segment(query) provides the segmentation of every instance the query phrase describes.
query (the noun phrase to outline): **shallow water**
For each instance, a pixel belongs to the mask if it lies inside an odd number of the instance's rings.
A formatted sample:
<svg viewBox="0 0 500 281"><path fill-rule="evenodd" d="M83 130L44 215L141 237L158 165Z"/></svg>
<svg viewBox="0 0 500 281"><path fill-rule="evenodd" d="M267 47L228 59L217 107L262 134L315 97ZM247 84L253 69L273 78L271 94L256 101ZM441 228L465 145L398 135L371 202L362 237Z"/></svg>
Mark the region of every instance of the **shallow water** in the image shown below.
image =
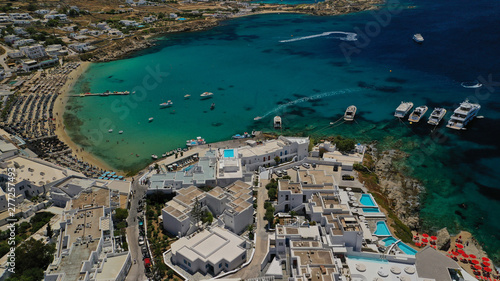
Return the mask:
<svg viewBox="0 0 500 281"><path fill-rule="evenodd" d="M500 118L500 99L496 93L499 87L484 87L477 91L461 87L460 82L485 79L500 81L498 44L500 36L496 30L500 8L499 3L483 0L468 2L425 0L409 10L412 3L405 3L402 11L391 14L391 21L376 34L376 17L370 12L334 17L319 17L286 14L254 16L227 21L209 31L164 36L157 46L120 61L93 64L73 90L77 91L136 90L136 94L125 97L118 96L73 98L67 114L75 114L81 122L74 122L70 134L74 140L116 169L137 170L150 163L150 156L183 146L186 140L201 136L209 142L225 140L235 134L257 130L272 131L272 118L276 115L282 116L285 128L282 134L301 134L319 138L327 135L340 134L355 138L360 142L378 140L381 148L399 148L413 155L401 165L406 173L423 181L427 191L423 196L421 216L425 230L434 231L446 225L452 233L461 229L471 230L497 260L500 256L500 228L495 215L500 212L499 176L495 169L500 163L497 123ZM481 102L480 114L486 117L471 122L467 131L457 132L441 127L434 129L425 123L411 126L394 118L393 111L401 101L413 101L416 106L424 104L430 106L425 121L434 107L443 106L450 112L465 98ZM341 118L347 106L353 104L358 107L356 122L349 124L338 123L330 128L329 123ZM358 41L349 41L335 33L324 36L313 36L336 31L357 33ZM423 45L416 45L411 38L417 31L426 39ZM215 93L213 99L201 100L199 95L206 91ZM172 99L174 106L160 110L159 104ZM355 51L348 59L344 56L347 47ZM255 116L264 116L263 120L253 121ZM458 206L466 203L467 210ZM209 110L213 102L216 109ZM183 98L190 93L190 99Z"/></svg>

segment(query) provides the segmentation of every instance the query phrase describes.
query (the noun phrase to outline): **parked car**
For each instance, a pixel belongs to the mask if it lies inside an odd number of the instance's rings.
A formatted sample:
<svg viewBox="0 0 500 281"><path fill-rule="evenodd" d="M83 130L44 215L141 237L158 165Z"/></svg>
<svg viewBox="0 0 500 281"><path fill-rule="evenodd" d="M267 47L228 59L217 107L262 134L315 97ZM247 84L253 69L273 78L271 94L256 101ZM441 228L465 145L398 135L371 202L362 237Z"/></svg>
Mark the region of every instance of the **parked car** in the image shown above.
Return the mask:
<svg viewBox="0 0 500 281"><path fill-rule="evenodd" d="M282 171L283 175L288 175L287 171L285 170Z"/></svg>
<svg viewBox="0 0 500 281"><path fill-rule="evenodd" d="M317 166L317 164L316 163L312 163L311 167L312 166L314 168L318 167Z"/></svg>
<svg viewBox="0 0 500 281"><path fill-rule="evenodd" d="M296 171L300 170L300 166L295 166L291 169L297 170Z"/></svg>
<svg viewBox="0 0 500 281"><path fill-rule="evenodd" d="M139 236L139 240L138 238L139 242L139 244L140 246L144 245L145 241L144 243L144 237L143 236Z"/></svg>
<svg viewBox="0 0 500 281"><path fill-rule="evenodd" d="M306 163L303 163L302 166L307 169L311 168L310 167L310 164Z"/></svg>
<svg viewBox="0 0 500 281"><path fill-rule="evenodd" d="M143 255L147 253L148 253L147 247L145 246L144 246L141 248Z"/></svg>
<svg viewBox="0 0 500 281"><path fill-rule="evenodd" d="M348 181L354 180L354 177L351 175L346 174L342 175L342 180L350 180Z"/></svg>

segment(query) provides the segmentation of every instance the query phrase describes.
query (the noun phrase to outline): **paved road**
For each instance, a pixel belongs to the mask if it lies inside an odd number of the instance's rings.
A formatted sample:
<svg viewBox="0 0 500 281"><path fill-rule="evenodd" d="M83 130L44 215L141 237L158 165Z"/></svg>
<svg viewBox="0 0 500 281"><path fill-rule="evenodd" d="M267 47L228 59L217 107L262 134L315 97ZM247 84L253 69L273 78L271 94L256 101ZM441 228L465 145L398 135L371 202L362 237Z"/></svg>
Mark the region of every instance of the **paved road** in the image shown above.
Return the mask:
<svg viewBox="0 0 500 281"><path fill-rule="evenodd" d="M268 235L265 229L267 223L264 219L265 212L264 205L265 202L268 198L267 191L264 186L269 182L266 180L261 180L260 185L258 191L256 222L257 222L256 231L256 242L255 253L251 263L247 266L234 274L227 277L228 278L240 278L244 279L253 278L261 276L261 263L262 259L266 256L267 252Z"/></svg>
<svg viewBox="0 0 500 281"><path fill-rule="evenodd" d="M129 250L131 253L132 259L137 261L135 265L134 262L127 276L126 281L139 281L148 280L144 273L145 269L142 257L140 246L138 244L139 229L138 226L137 214L138 200L141 199L145 195L147 187L143 185L138 185L138 180L139 176L137 176L136 179L132 185L132 192L135 192L131 201L131 207L129 211L129 216L127 220L128 224L127 231L127 237L129 245Z"/></svg>
<svg viewBox="0 0 500 281"><path fill-rule="evenodd" d="M1 47L5 49L5 53L2 55L0 55L0 63L6 72L10 70L10 69L7 65L5 61L5 60L7 57L7 53L12 50L12 49L5 45L1 45Z"/></svg>

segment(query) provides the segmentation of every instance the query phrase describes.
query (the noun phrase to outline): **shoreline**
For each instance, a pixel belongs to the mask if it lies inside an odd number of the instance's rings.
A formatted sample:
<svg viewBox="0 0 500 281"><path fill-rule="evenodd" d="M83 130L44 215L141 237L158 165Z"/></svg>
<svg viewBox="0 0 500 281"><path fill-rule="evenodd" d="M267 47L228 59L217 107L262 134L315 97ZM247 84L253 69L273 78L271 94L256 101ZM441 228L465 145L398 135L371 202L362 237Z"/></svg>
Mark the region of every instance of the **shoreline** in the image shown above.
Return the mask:
<svg viewBox="0 0 500 281"><path fill-rule="evenodd" d="M69 93L72 89L74 85L83 73L85 73L88 68L91 64L91 62L82 61L78 67L68 75L68 80L64 86L60 90L59 96L54 105L53 111L56 117L55 124L55 133L57 137L67 145L72 150L72 154L76 156L79 159L104 170L114 170L107 164L90 153L83 150L80 146L75 143L67 133L65 129L63 114L64 116L65 107L69 99ZM122 173L122 171L117 171L115 172Z"/></svg>

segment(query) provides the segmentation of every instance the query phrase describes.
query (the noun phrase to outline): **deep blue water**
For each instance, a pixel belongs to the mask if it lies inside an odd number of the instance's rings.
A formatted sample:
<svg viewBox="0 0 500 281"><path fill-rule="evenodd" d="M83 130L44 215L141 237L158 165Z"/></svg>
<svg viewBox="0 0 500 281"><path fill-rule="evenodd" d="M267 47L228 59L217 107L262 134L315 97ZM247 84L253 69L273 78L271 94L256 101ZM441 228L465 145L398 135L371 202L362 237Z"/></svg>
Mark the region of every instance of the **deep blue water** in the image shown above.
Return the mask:
<svg viewBox="0 0 500 281"><path fill-rule="evenodd" d="M378 140L380 148L398 148L410 153L412 157L400 164L406 173L421 180L427 189L422 198L421 216L424 230L432 232L446 226L452 233L462 229L472 231L494 259L500 259L500 224L496 221L500 210L499 175L496 170L500 163L499 140L500 99L498 95L500 78L500 35L498 31L500 8L499 1L424 1L394 5L403 9L391 9L390 20L379 15L390 13L388 7L378 11L331 17L318 17L288 14L255 16L227 21L210 31L169 35L160 40L158 46L140 52L128 59L107 63L93 64L76 87L74 91L137 90L137 94L126 97L74 98L68 114L76 114L82 123L69 133L74 140L117 169L136 170L148 164L152 153L158 154L184 145L186 139L202 136L210 142L228 139L234 134L254 129L271 131L272 116L281 114L285 127L284 134L305 134L318 139L326 135L342 134L361 142ZM411 100L416 105L442 106L451 111L466 98L482 105L479 115L485 116L469 124L467 131L455 132L441 126L433 131L425 124L411 125L394 119L393 112L401 100ZM339 119L350 103L359 107L355 123L328 126L329 122ZM475 80L488 84L478 91L461 87L460 82ZM358 41L344 41L349 36L335 33L324 36L306 37L334 31L357 33ZM417 46L411 39L414 33L422 33L425 43ZM214 99L201 101L199 95L206 91L214 92ZM161 109L157 105L168 100L175 102L173 108ZM165 75L156 80L149 74L156 68ZM107 133L109 128L124 130L124 134ZM265 117L257 123L252 119L257 116ZM210 110L210 103L216 103L215 110ZM147 123L148 117L155 117L153 122ZM182 97L191 94L189 101Z"/></svg>

